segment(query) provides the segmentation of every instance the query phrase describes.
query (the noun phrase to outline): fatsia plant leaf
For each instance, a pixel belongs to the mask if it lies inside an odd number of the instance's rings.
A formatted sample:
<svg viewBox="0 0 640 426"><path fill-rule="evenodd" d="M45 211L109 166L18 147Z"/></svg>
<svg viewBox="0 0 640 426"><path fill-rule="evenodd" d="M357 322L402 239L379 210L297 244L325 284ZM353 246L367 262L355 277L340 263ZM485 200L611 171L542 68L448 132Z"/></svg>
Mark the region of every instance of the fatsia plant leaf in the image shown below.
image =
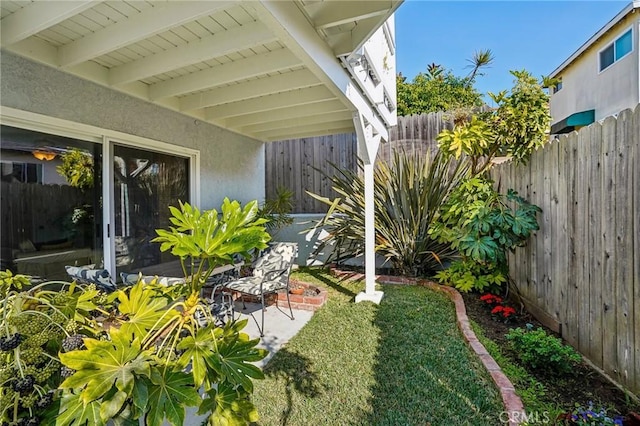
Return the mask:
<svg viewBox="0 0 640 426"><path fill-rule="evenodd" d="M216 350L213 332L213 325L197 330L196 336L188 336L182 339L176 348L184 351L178 361L178 365L182 368L186 368L190 363L195 385L198 387L202 385L207 374L207 357Z"/></svg>
<svg viewBox="0 0 640 426"><path fill-rule="evenodd" d="M149 426L158 426L162 425L164 419L176 426L180 426L184 424L185 412L185 407L190 406L197 406L201 404L201 399L193 382L193 378L190 374L180 371L174 371L170 368L153 368L149 386L148 409L145 423Z"/></svg>
<svg viewBox="0 0 640 426"><path fill-rule="evenodd" d="M132 335L138 338L142 341L148 332L153 329L156 330L161 328L173 319L179 316L179 312L173 309L166 309L167 303L167 299L159 295L153 287L145 285L141 282L131 287L128 293L124 290L118 291L119 309L120 313L126 315L128 319L121 326L121 331L127 334Z"/></svg>
<svg viewBox="0 0 640 426"><path fill-rule="evenodd" d="M254 389L251 379L260 379L264 378L263 372L257 367L249 362L259 361L266 356L266 350L254 347L259 343L259 339L250 340L246 334L242 333L238 333L232 338L225 338L219 341L217 345L219 351L211 353L207 360L208 364L224 379L234 384L242 385L244 389L250 392Z"/></svg>
<svg viewBox="0 0 640 426"><path fill-rule="evenodd" d="M258 412L249 399L249 394L241 388L237 389L228 382L223 382L219 384L217 389L211 389L207 392L207 396L199 407L198 414L211 413L207 423L212 426L243 426L249 423L253 423L259 420Z"/></svg>
<svg viewBox="0 0 640 426"><path fill-rule="evenodd" d="M64 389L82 389L80 396L83 402L87 404L105 395L115 385L116 389L128 394L132 391L136 375L150 375L150 352L142 351L140 341L136 338L132 339L131 335L112 327L110 331L111 341L101 341L89 338L83 339L87 349L58 354L62 363L76 372L59 386Z"/></svg>
<svg viewBox="0 0 640 426"><path fill-rule="evenodd" d="M60 411L56 419L56 426L81 425L87 424L90 425L100 426L105 424L100 415L100 404L97 400L85 404L81 399L80 395L66 389L62 395L60 406Z"/></svg>

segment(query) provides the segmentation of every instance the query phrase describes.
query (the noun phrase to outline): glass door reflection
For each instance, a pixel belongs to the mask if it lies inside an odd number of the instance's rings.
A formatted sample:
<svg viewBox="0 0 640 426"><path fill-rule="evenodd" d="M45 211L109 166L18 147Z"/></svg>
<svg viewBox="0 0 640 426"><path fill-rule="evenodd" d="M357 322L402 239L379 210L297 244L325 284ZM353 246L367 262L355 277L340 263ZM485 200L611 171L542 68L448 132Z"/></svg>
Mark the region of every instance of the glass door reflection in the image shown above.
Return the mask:
<svg viewBox="0 0 640 426"><path fill-rule="evenodd" d="M174 263L176 259L169 253L161 253L159 244L150 242L156 235L155 230L161 228L169 228L170 206L177 206L179 201L189 201L189 159L167 154L123 146L115 144L114 149L114 221L113 225L114 231L116 273L127 272L140 272L144 274L165 275L162 271L162 265Z"/></svg>

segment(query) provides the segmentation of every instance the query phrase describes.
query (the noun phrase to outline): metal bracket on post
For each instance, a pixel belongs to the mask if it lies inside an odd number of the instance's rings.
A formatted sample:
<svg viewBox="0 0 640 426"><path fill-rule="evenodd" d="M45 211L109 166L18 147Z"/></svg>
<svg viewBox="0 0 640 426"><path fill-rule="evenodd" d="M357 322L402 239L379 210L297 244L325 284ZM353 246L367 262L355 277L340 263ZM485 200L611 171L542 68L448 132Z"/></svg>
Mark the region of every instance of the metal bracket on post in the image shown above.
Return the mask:
<svg viewBox="0 0 640 426"><path fill-rule="evenodd" d="M358 152L364 164L365 232L365 280L366 284L365 291L358 294L355 299L356 302L365 301L371 301L375 303L380 303L384 292L375 290L375 222L374 199L374 165L378 147L380 142L380 136L373 134L372 126L366 124L363 115L355 112L353 117L358 141Z"/></svg>

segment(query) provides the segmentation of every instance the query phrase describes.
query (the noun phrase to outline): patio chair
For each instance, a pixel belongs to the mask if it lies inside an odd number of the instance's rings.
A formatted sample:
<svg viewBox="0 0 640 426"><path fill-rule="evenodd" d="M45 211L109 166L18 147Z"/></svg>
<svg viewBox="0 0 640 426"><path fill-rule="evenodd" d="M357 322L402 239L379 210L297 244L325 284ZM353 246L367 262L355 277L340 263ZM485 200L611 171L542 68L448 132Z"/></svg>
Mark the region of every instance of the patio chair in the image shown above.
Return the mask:
<svg viewBox="0 0 640 426"><path fill-rule="evenodd" d="M96 288L107 293L110 293L116 290L117 286L106 269L93 269L93 265L88 265L86 266L65 266L66 271L70 278L77 282L85 284L95 284Z"/></svg>
<svg viewBox="0 0 640 426"><path fill-rule="evenodd" d="M275 293L281 290L286 291L290 312L290 319L294 321L294 317L289 299L289 278L293 263L297 255L297 243L276 243L264 252L257 260L254 265L253 275L228 282L224 284L226 289L232 290L238 292L241 296L246 295L256 297L260 296L261 310L261 326L258 326L261 338L264 334L265 296Z"/></svg>

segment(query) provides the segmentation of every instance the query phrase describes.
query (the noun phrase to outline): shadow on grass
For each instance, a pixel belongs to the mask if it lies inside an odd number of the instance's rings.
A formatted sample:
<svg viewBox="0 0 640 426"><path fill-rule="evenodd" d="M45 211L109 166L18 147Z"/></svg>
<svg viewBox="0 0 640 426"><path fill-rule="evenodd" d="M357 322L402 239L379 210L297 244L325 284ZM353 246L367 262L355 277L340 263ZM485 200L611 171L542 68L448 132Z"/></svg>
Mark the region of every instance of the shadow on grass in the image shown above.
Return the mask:
<svg viewBox="0 0 640 426"><path fill-rule="evenodd" d="M279 424L284 426L287 425L293 408L293 391L308 398L313 398L319 394L323 389L317 384L321 382L311 368L311 363L309 359L299 354L292 352L285 347L278 352L274 358L263 370L265 376L286 381L285 388L285 392L283 396L286 400L286 407L282 411Z"/></svg>
<svg viewBox="0 0 640 426"><path fill-rule="evenodd" d="M378 346L374 368L375 383L371 389L370 410L363 420L363 424L378 425L494 425L501 424L498 416L503 409L499 396L488 375L480 366L479 360L472 356L456 326L454 309L447 296L420 287L410 286L384 286L385 295L375 314L374 324L380 331Z"/></svg>
<svg viewBox="0 0 640 426"><path fill-rule="evenodd" d="M346 287L335 283L337 282L326 277L327 271L319 268L300 268L300 271L306 273L310 275L327 286L344 295L354 299L357 293ZM340 280L339 283L346 282L348 281L348 277Z"/></svg>

